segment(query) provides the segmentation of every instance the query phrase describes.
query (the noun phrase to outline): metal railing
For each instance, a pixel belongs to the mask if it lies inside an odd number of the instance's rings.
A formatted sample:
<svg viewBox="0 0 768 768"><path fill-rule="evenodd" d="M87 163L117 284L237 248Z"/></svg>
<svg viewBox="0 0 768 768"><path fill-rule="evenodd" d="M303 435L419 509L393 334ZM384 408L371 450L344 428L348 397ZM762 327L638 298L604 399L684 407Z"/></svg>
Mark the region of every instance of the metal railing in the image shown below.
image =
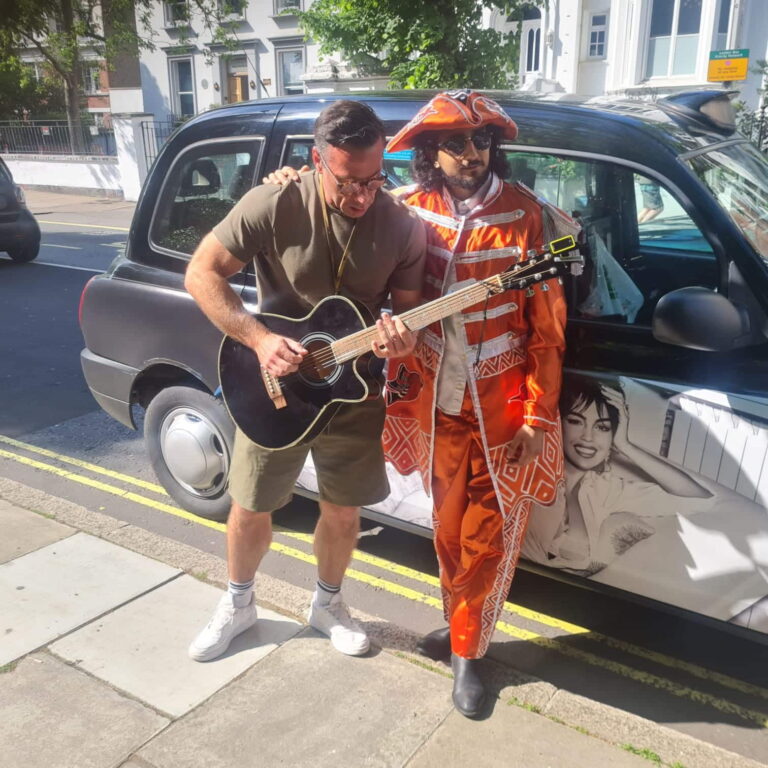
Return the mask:
<svg viewBox="0 0 768 768"><path fill-rule="evenodd" d="M0 121L0 152L16 154L77 155L116 156L116 144L113 130L94 126L82 125L72 131L65 121L53 121L36 120L28 121L15 120L11 121Z"/></svg>
<svg viewBox="0 0 768 768"><path fill-rule="evenodd" d="M768 154L768 103L766 105L752 113L742 113L738 119L738 125L740 132L746 136L762 152Z"/></svg>
<svg viewBox="0 0 768 768"><path fill-rule="evenodd" d="M172 114L167 120L159 120L155 119L141 122L141 126L145 157L147 168L151 167L154 160L165 142L173 132L186 118L180 118Z"/></svg>

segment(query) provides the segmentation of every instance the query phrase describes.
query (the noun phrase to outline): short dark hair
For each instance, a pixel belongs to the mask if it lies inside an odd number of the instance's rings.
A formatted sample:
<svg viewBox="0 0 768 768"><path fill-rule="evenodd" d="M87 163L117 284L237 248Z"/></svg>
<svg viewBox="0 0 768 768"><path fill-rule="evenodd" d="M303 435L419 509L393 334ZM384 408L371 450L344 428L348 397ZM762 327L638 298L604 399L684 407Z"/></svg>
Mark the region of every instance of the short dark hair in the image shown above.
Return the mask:
<svg viewBox="0 0 768 768"><path fill-rule="evenodd" d="M564 419L569 413L581 413L594 404L600 418L608 418L614 436L618 428L619 418L619 413L615 406L611 404L603 393L601 385L597 380L577 374L566 374L563 378L559 407L561 415Z"/></svg>
<svg viewBox="0 0 768 768"><path fill-rule="evenodd" d="M415 182L425 191L430 191L443 188L443 175L441 169L435 166L435 161L437 157L437 140L438 132L432 131L422 133L415 139L411 167L412 174ZM493 125L484 127L491 133L492 141L490 149L489 169L502 179L508 178L510 173L509 165L504 150L500 148L501 138L501 129Z"/></svg>
<svg viewBox="0 0 768 768"><path fill-rule="evenodd" d="M384 125L372 109L364 103L351 100L339 100L322 110L315 121L314 128L314 138L317 149L322 153L330 146L337 147L350 147L358 149L365 149L386 138Z"/></svg>

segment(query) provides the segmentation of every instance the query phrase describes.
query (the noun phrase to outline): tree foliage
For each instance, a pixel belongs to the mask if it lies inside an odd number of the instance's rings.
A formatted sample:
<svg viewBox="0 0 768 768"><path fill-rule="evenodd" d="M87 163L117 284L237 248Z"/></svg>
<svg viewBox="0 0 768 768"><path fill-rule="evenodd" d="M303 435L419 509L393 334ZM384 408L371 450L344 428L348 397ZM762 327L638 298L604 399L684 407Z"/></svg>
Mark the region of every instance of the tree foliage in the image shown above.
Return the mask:
<svg viewBox="0 0 768 768"><path fill-rule="evenodd" d="M0 60L0 117L22 117L31 113L38 117L60 117L64 112L64 98L60 83L53 78L47 77L38 80L31 69L27 67L14 55Z"/></svg>
<svg viewBox="0 0 768 768"><path fill-rule="evenodd" d="M2 17L0 29L0 61L10 60L24 50L36 52L43 60L51 73L60 79L65 97L68 122L72 128L79 124L82 89L82 64L84 51L106 60L108 67L114 67L124 53L138 54L141 49L154 49L153 11L160 5L154 0L0 0ZM184 44L188 28L184 23L193 14L199 17L212 43L225 44L232 39L225 20L236 0L220 3L216 0L190 0L188 5L181 9L178 31L179 42ZM72 131L74 138L82 132Z"/></svg>
<svg viewBox="0 0 768 768"><path fill-rule="evenodd" d="M505 88L514 82L519 49L519 31L504 33L483 27L483 15L495 9L506 15L533 3L528 0L511 0L505 3L486 0L315 0L310 9L298 15L304 32L320 44L322 54L339 53L362 74L388 74L392 88L448 88L452 87Z"/></svg>

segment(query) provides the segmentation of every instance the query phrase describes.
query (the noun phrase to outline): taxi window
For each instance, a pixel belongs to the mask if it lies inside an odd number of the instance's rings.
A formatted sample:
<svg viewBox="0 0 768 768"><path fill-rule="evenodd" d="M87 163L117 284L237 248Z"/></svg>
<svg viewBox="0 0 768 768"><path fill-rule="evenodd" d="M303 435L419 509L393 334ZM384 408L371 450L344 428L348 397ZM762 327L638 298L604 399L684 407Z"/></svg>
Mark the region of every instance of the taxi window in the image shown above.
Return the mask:
<svg viewBox="0 0 768 768"><path fill-rule="evenodd" d="M190 256L204 236L227 215L234 205L253 185L261 144L260 140L213 143L193 147L179 157L170 172L160 195L150 233L154 246Z"/></svg>
<svg viewBox="0 0 768 768"><path fill-rule="evenodd" d="M662 184L621 165L603 161L568 157L545 153L522 152L509 148L506 152L510 170L507 180L525 184L540 197L562 209L582 224L588 248L588 264L581 278L568 280L569 312L572 317L616 323L649 326L656 303L667 292L687 286L702 286L715 289L719 286L720 272L716 256L700 229L669 190Z"/></svg>
<svg viewBox="0 0 768 768"><path fill-rule="evenodd" d="M412 152L408 150L392 153L384 152L383 166L388 179L386 188L392 189L410 184L412 180L410 165ZM281 167L287 165L297 170L305 166L312 166L311 157L311 149L314 143L312 138L302 137L289 139L285 143Z"/></svg>

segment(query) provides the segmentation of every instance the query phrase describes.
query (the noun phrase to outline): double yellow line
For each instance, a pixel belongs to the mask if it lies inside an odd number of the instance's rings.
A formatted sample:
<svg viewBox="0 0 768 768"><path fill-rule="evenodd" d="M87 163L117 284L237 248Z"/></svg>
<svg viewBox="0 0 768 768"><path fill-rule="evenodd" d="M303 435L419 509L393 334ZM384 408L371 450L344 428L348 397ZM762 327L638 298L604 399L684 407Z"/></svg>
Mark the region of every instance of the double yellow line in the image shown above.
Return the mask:
<svg viewBox="0 0 768 768"><path fill-rule="evenodd" d="M706 705L764 728L768 728L768 715L704 691L689 687L667 678L587 651L564 642L569 637L580 636L606 647L727 689L768 701L768 690L697 665L629 643L506 601L504 608L507 614L544 626L557 635L550 636L517 626L505 620L497 622L497 630L511 637L531 643L598 668L605 669L633 681ZM80 471L69 470L25 455L32 454L137 488L164 498L169 498L165 490L159 485L88 462L0 435L0 443L17 450L0 449L0 458L7 459L101 491L150 508L176 516L221 532L226 532L226 525L198 517L176 506L89 476ZM427 592L353 568L347 569L347 577L388 592L398 597L427 605L442 611L442 601L439 595L439 581L435 576L356 550L352 559L365 565L423 585L432 591ZM281 554L306 563L316 564L314 556L306 551L275 540L271 549ZM278 534L310 545L313 539L309 534L283 531Z"/></svg>

